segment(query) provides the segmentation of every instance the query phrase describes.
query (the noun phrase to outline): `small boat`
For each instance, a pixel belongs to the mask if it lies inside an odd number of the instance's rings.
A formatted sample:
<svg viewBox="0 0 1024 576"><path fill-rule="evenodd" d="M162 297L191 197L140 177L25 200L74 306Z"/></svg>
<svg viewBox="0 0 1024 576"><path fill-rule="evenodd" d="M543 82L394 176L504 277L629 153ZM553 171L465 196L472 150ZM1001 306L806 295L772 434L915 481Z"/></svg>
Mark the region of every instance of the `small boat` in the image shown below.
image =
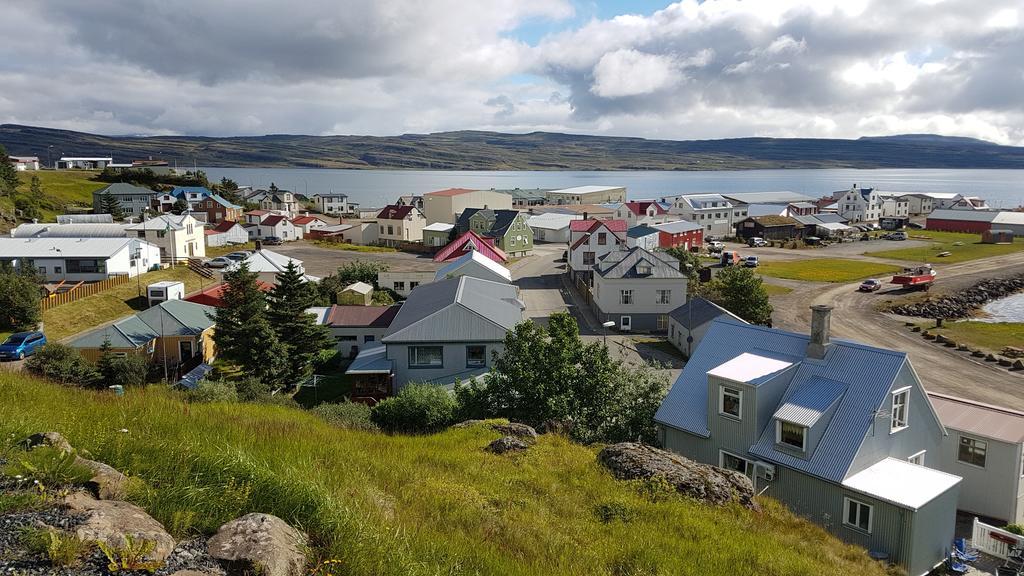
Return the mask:
<svg viewBox="0 0 1024 576"><path fill-rule="evenodd" d="M920 289L927 290L934 281L936 277L936 272L931 265L928 264L912 268L905 268L902 273L893 276L891 283L899 285L909 289Z"/></svg>

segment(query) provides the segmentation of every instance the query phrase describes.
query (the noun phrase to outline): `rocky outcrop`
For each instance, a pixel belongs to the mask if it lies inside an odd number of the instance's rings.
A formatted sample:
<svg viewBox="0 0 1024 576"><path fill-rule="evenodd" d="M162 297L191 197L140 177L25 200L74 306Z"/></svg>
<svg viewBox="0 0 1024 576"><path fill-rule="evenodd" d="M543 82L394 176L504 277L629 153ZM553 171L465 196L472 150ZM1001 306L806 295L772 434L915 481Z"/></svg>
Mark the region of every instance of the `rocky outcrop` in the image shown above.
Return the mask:
<svg viewBox="0 0 1024 576"><path fill-rule="evenodd" d="M979 308L991 301L1011 295L1024 289L1024 274L1005 278L997 278L984 280L967 289L952 295L934 298L929 298L921 302L899 305L892 308L892 312L900 315L927 318L960 319L969 317Z"/></svg>
<svg viewBox="0 0 1024 576"><path fill-rule="evenodd" d="M515 437L528 442L532 442L536 441L538 435L535 429L525 424L511 422L507 424L493 424L490 428L505 435Z"/></svg>
<svg viewBox="0 0 1024 576"><path fill-rule="evenodd" d="M679 493L707 503L719 505L735 501L748 508L756 508L752 484L749 478L740 473L698 463L666 451L638 443L624 442L605 447L598 455L599 462L611 471L616 478L623 480L646 479L660 476L670 483Z"/></svg>
<svg viewBox="0 0 1024 576"><path fill-rule="evenodd" d="M264 576L302 576L307 561L304 551L307 545L307 539L303 534L276 516L258 513L252 513L234 520L222 526L208 542L208 551L211 556L219 560L227 566L230 572L255 573Z"/></svg>
<svg viewBox="0 0 1024 576"><path fill-rule="evenodd" d="M68 441L58 432L44 432L34 434L25 439L22 444L27 450L40 446L47 446L52 447L67 453L73 452L74 449Z"/></svg>
<svg viewBox="0 0 1024 576"><path fill-rule="evenodd" d="M70 510L85 514L85 519L74 529L79 540L103 542L115 549L124 549L129 535L135 542L149 541L154 543L154 549L145 559L163 564L175 547L175 541L160 524L140 508L127 502L98 500L82 492L76 492L66 497L63 502Z"/></svg>
<svg viewBox="0 0 1024 576"><path fill-rule="evenodd" d="M486 448L487 451L497 454L503 454L511 452L518 452L527 450L530 445L518 438L511 436L505 436L490 443Z"/></svg>
<svg viewBox="0 0 1024 576"><path fill-rule="evenodd" d="M125 498L128 485L128 479L123 473L104 463L77 456L74 463L92 471L93 476L85 486L97 497L103 500L117 500ZM22 445L29 450L41 446L49 446L68 454L77 452L73 447L59 432L44 432L34 434L22 441Z"/></svg>

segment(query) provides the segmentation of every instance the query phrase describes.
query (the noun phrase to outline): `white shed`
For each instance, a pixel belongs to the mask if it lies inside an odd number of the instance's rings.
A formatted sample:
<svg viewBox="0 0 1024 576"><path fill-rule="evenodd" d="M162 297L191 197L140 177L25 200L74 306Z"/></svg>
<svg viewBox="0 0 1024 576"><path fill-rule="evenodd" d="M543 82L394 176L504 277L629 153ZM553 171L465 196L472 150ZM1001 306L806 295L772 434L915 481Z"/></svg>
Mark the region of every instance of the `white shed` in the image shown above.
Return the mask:
<svg viewBox="0 0 1024 576"><path fill-rule="evenodd" d="M179 300L184 299L185 291L184 283L179 281L162 281L148 285L147 290L148 303L150 307L161 302L169 300Z"/></svg>

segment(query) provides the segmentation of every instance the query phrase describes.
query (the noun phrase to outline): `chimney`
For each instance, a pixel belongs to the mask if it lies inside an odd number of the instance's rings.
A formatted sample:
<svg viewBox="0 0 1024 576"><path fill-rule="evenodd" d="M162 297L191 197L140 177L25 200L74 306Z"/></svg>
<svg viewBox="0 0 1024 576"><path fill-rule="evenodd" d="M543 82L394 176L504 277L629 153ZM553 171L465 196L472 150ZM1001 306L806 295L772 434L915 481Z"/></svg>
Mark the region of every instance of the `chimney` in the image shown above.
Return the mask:
<svg viewBox="0 0 1024 576"><path fill-rule="evenodd" d="M588 219L588 214L585 210L582 215L584 217L581 219L586 220Z"/></svg>
<svg viewBox="0 0 1024 576"><path fill-rule="evenodd" d="M816 359L823 359L830 343L830 315L833 308L828 305L814 305L810 307L812 311L811 329L810 340L807 347L807 356Z"/></svg>

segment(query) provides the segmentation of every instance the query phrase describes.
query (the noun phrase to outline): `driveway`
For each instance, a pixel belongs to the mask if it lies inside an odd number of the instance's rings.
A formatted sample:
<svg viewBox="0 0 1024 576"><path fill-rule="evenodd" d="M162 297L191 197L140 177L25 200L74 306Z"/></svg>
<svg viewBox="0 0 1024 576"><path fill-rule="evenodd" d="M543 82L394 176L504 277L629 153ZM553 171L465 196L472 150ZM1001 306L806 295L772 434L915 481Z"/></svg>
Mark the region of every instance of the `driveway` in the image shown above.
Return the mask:
<svg viewBox="0 0 1024 576"><path fill-rule="evenodd" d="M433 272L439 269L440 265L434 262L430 256L413 254L402 252L361 252L338 250L320 247L304 241L296 241L277 246L268 247L267 249L302 261L306 272L311 275L322 277L334 274L341 265L357 260L382 262L388 265L390 271L426 271Z"/></svg>

